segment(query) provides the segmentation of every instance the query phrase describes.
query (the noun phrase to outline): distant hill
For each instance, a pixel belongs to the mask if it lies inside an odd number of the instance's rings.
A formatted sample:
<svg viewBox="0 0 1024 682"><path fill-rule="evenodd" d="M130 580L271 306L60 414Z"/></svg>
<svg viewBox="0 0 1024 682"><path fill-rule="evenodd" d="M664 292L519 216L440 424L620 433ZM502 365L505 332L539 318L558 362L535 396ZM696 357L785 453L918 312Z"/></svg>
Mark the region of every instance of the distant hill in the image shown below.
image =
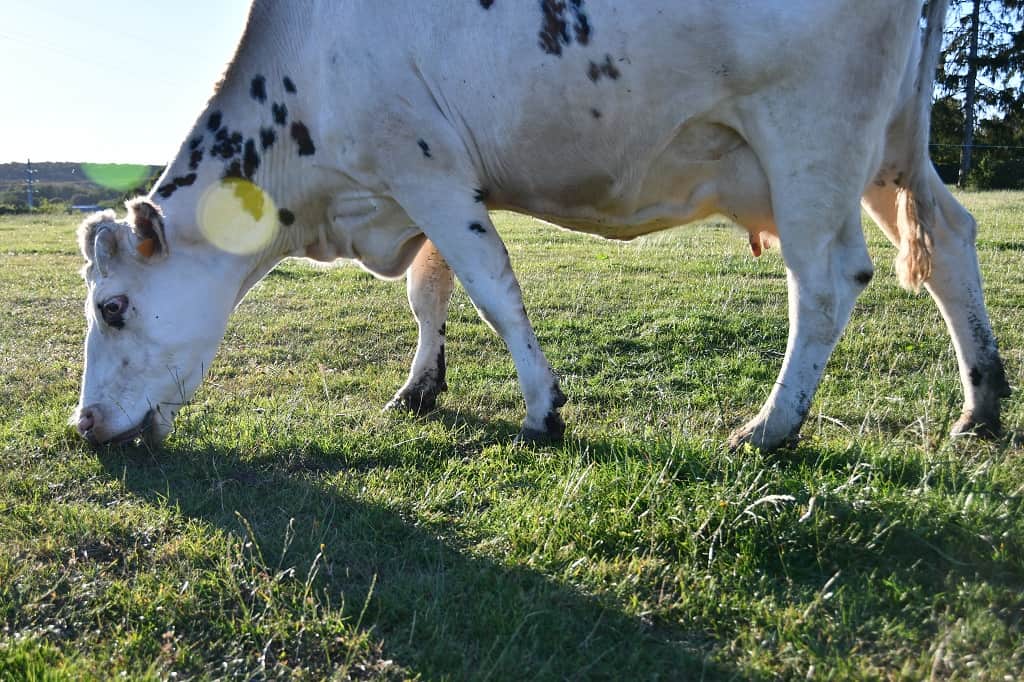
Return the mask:
<svg viewBox="0 0 1024 682"><path fill-rule="evenodd" d="M89 205L112 206L120 204L126 198L147 192L162 170L162 166L139 166L124 164L97 164L66 162L32 162L34 183L33 190L35 206L43 210L62 210L74 205ZM25 189L26 163L6 163L0 165L0 212L20 212L28 209Z"/></svg>

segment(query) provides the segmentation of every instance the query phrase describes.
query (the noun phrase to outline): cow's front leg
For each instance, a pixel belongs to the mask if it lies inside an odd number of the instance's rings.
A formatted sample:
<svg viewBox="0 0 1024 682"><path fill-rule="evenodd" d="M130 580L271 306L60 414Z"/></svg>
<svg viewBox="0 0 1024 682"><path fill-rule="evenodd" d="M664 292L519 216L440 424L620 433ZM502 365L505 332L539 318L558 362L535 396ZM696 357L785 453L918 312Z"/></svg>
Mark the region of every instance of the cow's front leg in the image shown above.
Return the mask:
<svg viewBox="0 0 1024 682"><path fill-rule="evenodd" d="M459 279L483 320L504 340L513 358L526 405L526 416L519 437L521 441L542 441L562 438L565 426L558 411L566 400L558 381L540 347L526 313L519 285L511 267L508 253L483 204L475 200L473 189L434 188L428 192L420 185L406 189L396 188L395 197L414 221L418 224Z"/></svg>
<svg viewBox="0 0 1024 682"><path fill-rule="evenodd" d="M407 293L410 306L418 325L418 342L408 379L384 409L407 409L419 415L434 410L438 394L447 390L445 350L446 336L446 320L454 283L453 272L431 241L426 241L407 272Z"/></svg>
<svg viewBox="0 0 1024 682"><path fill-rule="evenodd" d="M825 365L848 322L856 297L872 277L873 267L865 245L858 212L848 218L839 230L815 230L812 223L803 223L782 234L782 246L787 269L789 309L789 336L784 361L778 378L758 415L731 436L729 445L734 449L747 443L765 450L771 450L796 437L807 415ZM787 249L787 236L793 246Z"/></svg>

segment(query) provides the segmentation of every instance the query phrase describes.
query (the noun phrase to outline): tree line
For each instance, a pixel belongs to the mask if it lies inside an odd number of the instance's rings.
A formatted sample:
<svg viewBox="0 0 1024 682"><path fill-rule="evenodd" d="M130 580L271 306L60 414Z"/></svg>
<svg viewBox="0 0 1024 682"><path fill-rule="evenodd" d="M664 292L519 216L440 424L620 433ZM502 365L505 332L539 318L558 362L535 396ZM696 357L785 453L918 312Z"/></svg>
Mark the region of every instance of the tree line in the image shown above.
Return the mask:
<svg viewBox="0 0 1024 682"><path fill-rule="evenodd" d="M109 207L120 207L126 198L146 193L163 169L158 166L140 166L132 164L97 164L62 162L33 162L31 166L33 186L33 211L56 212L69 210L71 206L82 205ZM0 163L0 215L10 213L23 213L28 211L26 163ZM90 178L89 168L105 169L107 182L98 182L94 172ZM127 171L127 176L139 178L139 182L123 183Z"/></svg>
<svg viewBox="0 0 1024 682"><path fill-rule="evenodd" d="M1024 67L1024 0L954 0L948 20L946 40L937 78L937 96L932 117L931 154L939 172L947 183L980 189L1024 189L1024 92L1021 88L1021 72Z"/></svg>

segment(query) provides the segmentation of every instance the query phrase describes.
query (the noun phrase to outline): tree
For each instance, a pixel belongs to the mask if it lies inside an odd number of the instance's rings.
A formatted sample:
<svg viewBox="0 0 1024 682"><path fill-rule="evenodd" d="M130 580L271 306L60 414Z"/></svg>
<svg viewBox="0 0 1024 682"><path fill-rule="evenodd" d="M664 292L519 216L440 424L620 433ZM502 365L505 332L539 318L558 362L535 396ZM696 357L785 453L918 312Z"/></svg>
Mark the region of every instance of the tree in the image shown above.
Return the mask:
<svg viewBox="0 0 1024 682"><path fill-rule="evenodd" d="M1020 31L1024 16L1024 0L955 0L953 4L953 26L942 57L938 81L946 97L962 103L963 123L960 139L961 151L957 184L966 185L973 169L979 113L989 118L999 114L1006 116L1024 111L1020 89L1013 84L1018 83L1024 62L1024 34Z"/></svg>

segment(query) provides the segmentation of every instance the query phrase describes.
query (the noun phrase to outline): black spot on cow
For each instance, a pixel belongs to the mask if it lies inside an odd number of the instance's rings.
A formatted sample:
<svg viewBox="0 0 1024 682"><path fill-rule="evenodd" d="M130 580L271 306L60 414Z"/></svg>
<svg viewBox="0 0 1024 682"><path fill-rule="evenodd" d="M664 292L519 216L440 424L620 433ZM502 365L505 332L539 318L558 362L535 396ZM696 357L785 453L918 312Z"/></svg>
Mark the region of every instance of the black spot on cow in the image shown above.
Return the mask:
<svg viewBox="0 0 1024 682"><path fill-rule="evenodd" d="M490 193L488 189L484 188L477 188L474 193L474 201L477 203L483 203L487 201L490 197Z"/></svg>
<svg viewBox="0 0 1024 682"><path fill-rule="evenodd" d="M289 77L285 76L283 79L283 84L284 88L287 92L294 95L297 91L296 87L293 81Z"/></svg>
<svg viewBox="0 0 1024 682"><path fill-rule="evenodd" d="M295 220L295 216L289 209L283 208L279 210L278 215L280 223L285 226L289 226L293 224Z"/></svg>
<svg viewBox="0 0 1024 682"><path fill-rule="evenodd" d="M242 150L243 136L237 131L232 133L225 127L218 130L215 136L216 142L210 149L210 153L224 159L230 159L240 154Z"/></svg>
<svg viewBox="0 0 1024 682"><path fill-rule="evenodd" d="M192 151L190 155L189 166L190 170L196 170L201 162L203 158L203 150L198 148Z"/></svg>
<svg viewBox="0 0 1024 682"><path fill-rule="evenodd" d="M222 176L223 179L229 179L233 178L240 179L244 179L241 164L237 159L232 161L225 171Z"/></svg>
<svg viewBox="0 0 1024 682"><path fill-rule="evenodd" d="M484 227L480 223L474 222L469 225L469 230L479 234L484 234L486 231Z"/></svg>
<svg viewBox="0 0 1024 682"><path fill-rule="evenodd" d="M189 145L189 150L195 150L200 147L204 139L205 138L201 135L190 140Z"/></svg>
<svg viewBox="0 0 1024 682"><path fill-rule="evenodd" d="M543 51L552 55L561 56L563 44L567 46L571 42L564 16L566 6L564 1L554 0L541 0L542 24L539 34L539 44Z"/></svg>
<svg viewBox="0 0 1024 682"><path fill-rule="evenodd" d="M422 139L418 139L417 143L423 154L424 158L432 158L430 148L427 142Z"/></svg>
<svg viewBox="0 0 1024 682"><path fill-rule="evenodd" d="M436 372L437 390L442 391L447 390L446 377L446 368L445 347L442 345L438 352L436 363Z"/></svg>
<svg viewBox="0 0 1024 682"><path fill-rule="evenodd" d="M590 62L587 73L591 81L597 82L603 75L615 81L620 77L621 73L614 64L610 55L606 55L604 62L599 64L593 61Z"/></svg>
<svg viewBox="0 0 1024 682"><path fill-rule="evenodd" d="M981 385L983 379L983 375L978 368L972 367L969 374L972 385L976 387Z"/></svg>
<svg viewBox="0 0 1024 682"><path fill-rule="evenodd" d="M873 276L873 271L866 270L856 274L854 277L855 281L859 283L860 285L865 286L872 280Z"/></svg>
<svg viewBox="0 0 1024 682"><path fill-rule="evenodd" d="M158 194L165 199L169 198L181 187L191 186L196 180L198 176L194 173L190 173L184 176L175 177L168 182L157 189Z"/></svg>
<svg viewBox="0 0 1024 682"><path fill-rule="evenodd" d="M276 142L276 132L271 128L261 128L260 133L260 140L262 149L265 151L271 147Z"/></svg>
<svg viewBox="0 0 1024 682"><path fill-rule="evenodd" d="M592 27L583 6L585 0L541 0L542 25L539 34L539 45L544 52L561 57L563 46L571 45L573 38L569 32L569 19L571 14L573 34L577 43L584 45L589 44L592 33Z"/></svg>
<svg viewBox="0 0 1024 682"><path fill-rule="evenodd" d="M282 103L274 103L272 106L272 114L274 122L282 127L286 125L287 121L288 113L286 105Z"/></svg>
<svg viewBox="0 0 1024 682"><path fill-rule="evenodd" d="M480 0L480 4L482 8L486 10L490 9L493 4L494 4L494 0Z"/></svg>
<svg viewBox="0 0 1024 682"><path fill-rule="evenodd" d="M305 124L297 121L293 123L290 130L292 139L297 143L299 147L298 152L300 156L306 156L315 154L315 147L308 130Z"/></svg>
<svg viewBox="0 0 1024 682"><path fill-rule="evenodd" d="M590 111L591 116L595 119L600 119L602 116L602 112L595 108L592 108Z"/></svg>
<svg viewBox="0 0 1024 682"><path fill-rule="evenodd" d="M266 85L266 81L265 77L261 75L257 75L252 80L250 86L250 94L252 98L261 103L265 102L267 98Z"/></svg>
<svg viewBox="0 0 1024 682"><path fill-rule="evenodd" d="M229 142L226 138L217 142L209 149L211 154L225 159L229 159L233 157L234 153Z"/></svg>
<svg viewBox="0 0 1024 682"><path fill-rule="evenodd" d="M570 0L571 10L574 17L574 21L573 28L577 42L581 45L585 45L589 44L591 29L589 19L582 8L583 0Z"/></svg>
<svg viewBox="0 0 1024 682"><path fill-rule="evenodd" d="M255 141L251 138L245 142L243 161L243 172L246 178L251 180L260 164L260 158L256 150Z"/></svg>
<svg viewBox="0 0 1024 682"><path fill-rule="evenodd" d="M207 125L207 129L212 132L217 131L221 126L222 119L222 115L220 111L215 111L208 116Z"/></svg>

